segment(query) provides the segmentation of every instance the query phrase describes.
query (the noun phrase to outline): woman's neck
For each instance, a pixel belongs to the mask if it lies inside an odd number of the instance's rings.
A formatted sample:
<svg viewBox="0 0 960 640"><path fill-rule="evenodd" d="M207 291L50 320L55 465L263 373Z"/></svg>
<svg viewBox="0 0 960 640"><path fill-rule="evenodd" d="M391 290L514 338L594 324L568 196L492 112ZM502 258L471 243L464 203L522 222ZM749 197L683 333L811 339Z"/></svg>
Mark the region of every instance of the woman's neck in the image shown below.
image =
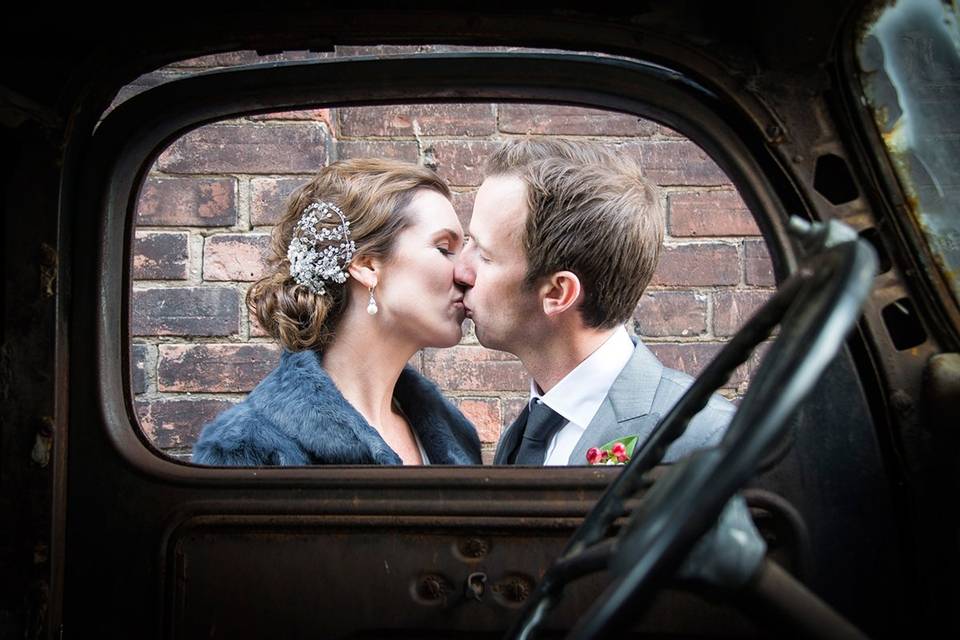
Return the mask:
<svg viewBox="0 0 960 640"><path fill-rule="evenodd" d="M337 337L324 351L322 356L324 368L347 401L373 426L379 430L389 423L388 419L392 414L392 401L395 385L404 367L417 350L412 346L398 344L376 331L372 323L359 322L354 324L340 323L346 330L339 331Z"/></svg>

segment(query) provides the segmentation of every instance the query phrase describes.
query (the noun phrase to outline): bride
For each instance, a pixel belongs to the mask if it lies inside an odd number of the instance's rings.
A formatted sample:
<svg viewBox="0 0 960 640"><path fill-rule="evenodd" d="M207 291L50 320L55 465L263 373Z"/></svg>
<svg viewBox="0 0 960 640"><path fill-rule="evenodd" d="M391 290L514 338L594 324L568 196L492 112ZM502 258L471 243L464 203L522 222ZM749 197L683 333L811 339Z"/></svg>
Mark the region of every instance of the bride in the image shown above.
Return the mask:
<svg viewBox="0 0 960 640"><path fill-rule="evenodd" d="M453 281L453 258L463 243L463 231L451 203L449 187L433 172L413 164L381 159L355 159L333 163L291 196L286 213L273 232L272 271L249 289L246 302L260 324L283 348L279 365L240 403L228 409L205 426L193 450L193 462L209 465L415 464L480 464L480 443L474 426L407 362L422 347L451 347L459 342L464 314L463 292Z"/></svg>

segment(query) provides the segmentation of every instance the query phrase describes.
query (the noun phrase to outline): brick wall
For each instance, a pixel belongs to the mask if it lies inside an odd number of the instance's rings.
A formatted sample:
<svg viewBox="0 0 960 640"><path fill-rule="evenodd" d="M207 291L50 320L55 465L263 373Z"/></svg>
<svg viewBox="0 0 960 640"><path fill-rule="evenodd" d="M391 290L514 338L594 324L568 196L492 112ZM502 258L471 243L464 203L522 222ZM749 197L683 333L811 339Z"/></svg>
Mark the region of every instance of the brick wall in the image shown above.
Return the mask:
<svg viewBox="0 0 960 640"><path fill-rule="evenodd" d="M455 191L455 206L466 228L485 157L503 140L529 133L597 138L640 160L648 176L660 186L668 219L666 250L652 283L638 306L629 329L643 339L666 365L696 375L745 318L771 294L774 282L768 253L750 214L721 170L691 142L655 123L620 114L569 107L504 104L464 104L322 109L257 116L204 126L175 141L156 161L140 194L132 269L132 380L141 427L157 447L172 455L186 457L203 424L232 403L240 401L277 362L279 350L249 318L243 303L244 291L262 274L270 231L288 194L327 162L351 157L382 156L418 162L435 169ZM468 321L462 344L448 350L426 349L413 360L477 425L489 459L501 429L521 411L529 385L516 358L479 347ZM743 394L757 357L734 374L723 394L735 399ZM160 72L169 76L189 72L189 64ZM133 93L152 83L148 78L128 91Z"/></svg>

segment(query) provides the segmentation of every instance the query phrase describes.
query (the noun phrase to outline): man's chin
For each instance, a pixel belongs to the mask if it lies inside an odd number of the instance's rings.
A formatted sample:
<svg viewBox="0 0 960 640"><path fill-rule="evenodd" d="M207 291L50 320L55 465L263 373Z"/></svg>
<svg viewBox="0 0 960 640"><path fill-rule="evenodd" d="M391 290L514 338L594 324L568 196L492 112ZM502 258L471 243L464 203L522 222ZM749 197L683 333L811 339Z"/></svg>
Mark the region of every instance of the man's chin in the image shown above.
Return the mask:
<svg viewBox="0 0 960 640"><path fill-rule="evenodd" d="M484 331L481 326L478 326L474 318L474 333L480 345L488 349L494 349L501 350L499 343L496 339L487 332Z"/></svg>

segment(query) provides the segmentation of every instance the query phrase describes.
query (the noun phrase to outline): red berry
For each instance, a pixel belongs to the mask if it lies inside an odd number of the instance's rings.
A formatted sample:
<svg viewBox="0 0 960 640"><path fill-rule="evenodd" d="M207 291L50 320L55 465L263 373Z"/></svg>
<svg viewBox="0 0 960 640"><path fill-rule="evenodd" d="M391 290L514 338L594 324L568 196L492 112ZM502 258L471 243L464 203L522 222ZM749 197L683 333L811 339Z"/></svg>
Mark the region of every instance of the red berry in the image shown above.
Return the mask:
<svg viewBox="0 0 960 640"><path fill-rule="evenodd" d="M591 447L586 453L586 458L588 463L592 465L597 463L601 458L601 451L595 447Z"/></svg>
<svg viewBox="0 0 960 640"><path fill-rule="evenodd" d="M618 458L622 455L626 455L626 449L623 443L617 442L611 448L613 455L617 456Z"/></svg>

